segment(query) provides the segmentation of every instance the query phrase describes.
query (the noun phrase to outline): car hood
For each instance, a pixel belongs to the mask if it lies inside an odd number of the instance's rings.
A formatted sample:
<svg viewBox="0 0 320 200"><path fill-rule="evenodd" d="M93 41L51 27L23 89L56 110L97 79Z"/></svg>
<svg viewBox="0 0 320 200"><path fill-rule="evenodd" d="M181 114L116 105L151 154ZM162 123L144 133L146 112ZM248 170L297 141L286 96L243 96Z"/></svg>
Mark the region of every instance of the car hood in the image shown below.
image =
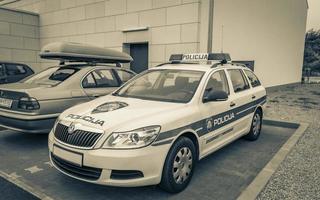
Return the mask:
<svg viewBox="0 0 320 200"><path fill-rule="evenodd" d="M153 101L130 98L118 97L109 95L89 102L72 107L61 114L60 120L64 120L90 127L102 130L106 132L111 131L128 131L143 127L155 125L162 125L167 120L173 121L183 116L185 111L190 111L190 109L184 109L189 106L187 104ZM116 110L106 112L96 113L94 112L97 107L110 103L118 103L124 105L124 106Z"/></svg>

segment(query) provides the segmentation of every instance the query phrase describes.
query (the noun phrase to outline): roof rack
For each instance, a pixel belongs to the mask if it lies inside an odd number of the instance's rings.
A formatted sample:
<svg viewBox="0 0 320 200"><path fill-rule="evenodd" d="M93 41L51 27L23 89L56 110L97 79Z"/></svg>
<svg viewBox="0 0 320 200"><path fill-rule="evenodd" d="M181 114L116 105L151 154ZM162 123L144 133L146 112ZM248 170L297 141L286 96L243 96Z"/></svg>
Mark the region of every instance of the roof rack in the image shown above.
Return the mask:
<svg viewBox="0 0 320 200"><path fill-rule="evenodd" d="M117 67L121 68L122 66L123 65L119 62L111 63L100 62L96 62L84 61L83 62L79 61L70 61L60 60L59 65L59 66L63 66L66 65L66 62L70 62L67 64L73 64L77 63L75 64L80 63L78 64L85 62L87 67L87 65L97 66L95 65L99 64L115 64L115 67Z"/></svg>
<svg viewBox="0 0 320 200"><path fill-rule="evenodd" d="M54 42L56 43L51 43L43 47L39 55L41 58L45 59L58 60L62 63L67 62L74 62L99 63L115 63L118 67L120 63L129 63L133 60L131 56L125 53L109 49L84 44L76 43Z"/></svg>

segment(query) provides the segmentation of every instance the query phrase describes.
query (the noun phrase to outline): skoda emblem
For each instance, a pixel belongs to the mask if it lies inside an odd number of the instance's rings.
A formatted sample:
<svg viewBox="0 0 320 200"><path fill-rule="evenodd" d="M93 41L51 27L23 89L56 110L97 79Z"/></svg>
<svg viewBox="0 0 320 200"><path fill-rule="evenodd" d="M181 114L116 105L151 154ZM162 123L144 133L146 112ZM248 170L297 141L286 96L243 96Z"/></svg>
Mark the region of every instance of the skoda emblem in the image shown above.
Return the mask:
<svg viewBox="0 0 320 200"><path fill-rule="evenodd" d="M76 125L72 124L68 127L68 132L69 134L73 134L75 130L75 126Z"/></svg>

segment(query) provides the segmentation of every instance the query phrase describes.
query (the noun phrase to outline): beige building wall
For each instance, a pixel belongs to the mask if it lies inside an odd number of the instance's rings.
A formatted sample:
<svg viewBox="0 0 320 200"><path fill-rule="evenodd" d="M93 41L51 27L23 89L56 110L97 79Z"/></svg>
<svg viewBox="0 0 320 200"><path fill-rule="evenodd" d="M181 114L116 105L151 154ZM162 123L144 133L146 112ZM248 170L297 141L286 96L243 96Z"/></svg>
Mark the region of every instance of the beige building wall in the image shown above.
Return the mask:
<svg viewBox="0 0 320 200"><path fill-rule="evenodd" d="M40 46L56 41L63 41L78 42L116 49L122 51L124 43L130 43L149 42L149 67L167 61L169 57L172 53L179 53L198 52L199 48L199 1L197 0L25 0L8 5L11 7L36 12L40 14ZM138 28L141 27L148 27L147 31L123 32L124 30ZM42 60L42 68L53 64Z"/></svg>
<svg viewBox="0 0 320 200"><path fill-rule="evenodd" d="M36 72L40 67L38 58L39 48L39 16L36 14L24 12L19 12L2 8L0 8L0 61L11 61L25 63L32 67Z"/></svg>
<svg viewBox="0 0 320 200"><path fill-rule="evenodd" d="M306 30L307 0L236 0L215 0L214 5L213 50L217 52L221 51L223 42L223 50L230 53L234 60L255 60L255 73L258 75L265 86L273 86L291 83L300 82L302 70L305 34Z"/></svg>
<svg viewBox="0 0 320 200"><path fill-rule="evenodd" d="M125 43L149 42L149 68L168 60L170 54L175 53L206 52L208 47L209 5L210 0L21 0L8 6L34 12L40 13L40 46L56 41L65 41L86 43L123 51L127 51ZM255 71L265 86L271 86L299 82L301 78L304 44L304 36L306 28L307 6L307 0L214 0L213 17L213 36L212 43L214 52L220 52L223 44L223 51L231 54L232 60L255 60ZM129 29L141 28L142 27L149 27L143 31L125 32ZM46 61L41 61L42 69L53 64ZM222 36L222 25L224 31Z"/></svg>

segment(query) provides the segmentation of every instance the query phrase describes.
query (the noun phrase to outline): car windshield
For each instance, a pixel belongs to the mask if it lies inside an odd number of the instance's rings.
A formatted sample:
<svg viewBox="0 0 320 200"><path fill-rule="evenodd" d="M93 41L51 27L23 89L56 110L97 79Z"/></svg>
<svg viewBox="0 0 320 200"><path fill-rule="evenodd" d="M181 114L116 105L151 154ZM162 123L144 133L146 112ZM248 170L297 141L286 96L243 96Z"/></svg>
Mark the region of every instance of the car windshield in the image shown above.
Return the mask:
<svg viewBox="0 0 320 200"><path fill-rule="evenodd" d="M164 101L171 102L186 103L190 101L194 95L196 91L204 72L187 70L176 70L167 69L163 70L151 70L139 76L125 85L113 94L117 96L126 97L136 98L148 100Z"/></svg>
<svg viewBox="0 0 320 200"><path fill-rule="evenodd" d="M53 67L45 70L34 75L29 78L23 80L22 82L24 83L44 85L49 85L54 86L64 81L76 73L76 72L80 70L75 68L55 67Z"/></svg>

